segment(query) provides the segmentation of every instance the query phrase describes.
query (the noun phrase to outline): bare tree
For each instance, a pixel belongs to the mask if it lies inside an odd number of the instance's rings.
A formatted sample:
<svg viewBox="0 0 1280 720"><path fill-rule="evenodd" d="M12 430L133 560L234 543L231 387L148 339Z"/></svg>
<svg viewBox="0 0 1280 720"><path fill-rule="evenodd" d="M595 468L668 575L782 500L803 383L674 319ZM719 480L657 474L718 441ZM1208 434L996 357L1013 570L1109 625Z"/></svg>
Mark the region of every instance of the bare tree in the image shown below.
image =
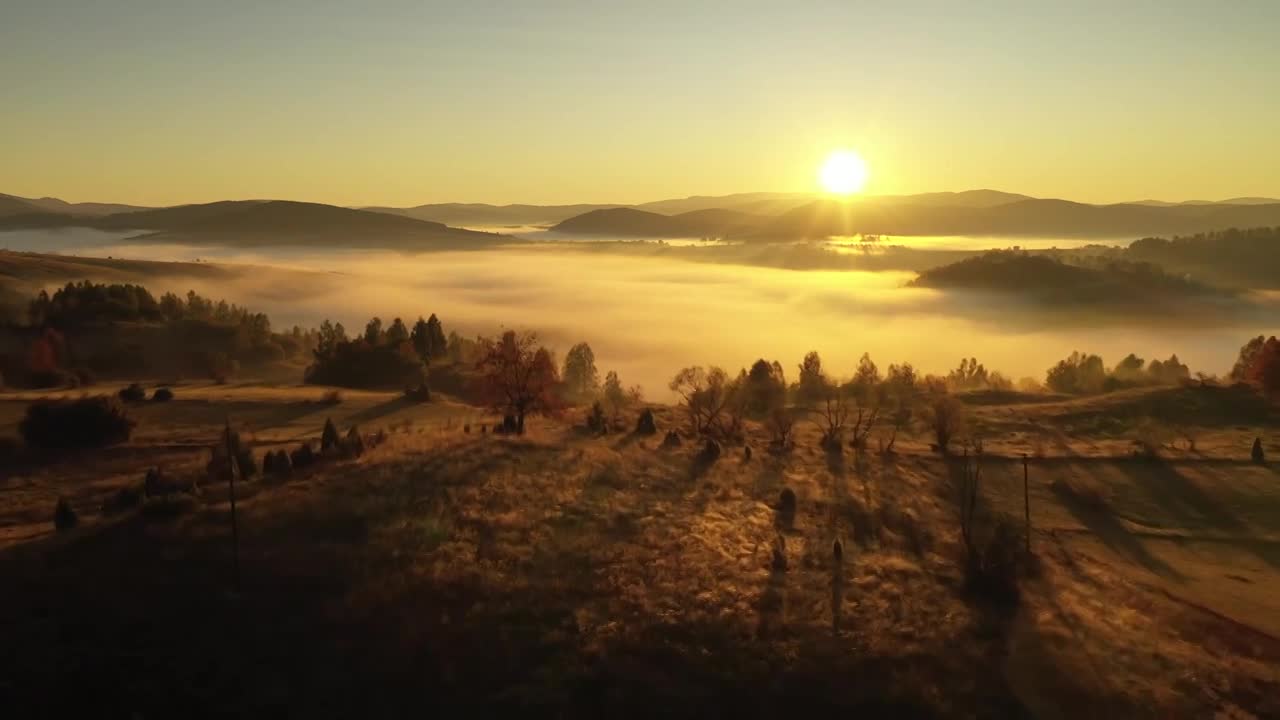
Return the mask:
<svg viewBox="0 0 1280 720"><path fill-rule="evenodd" d="M689 418L693 432L699 434L714 432L720 428L721 416L729 399L728 375L721 368L712 367L708 370L698 366L684 368L669 383L670 389L680 395Z"/></svg>

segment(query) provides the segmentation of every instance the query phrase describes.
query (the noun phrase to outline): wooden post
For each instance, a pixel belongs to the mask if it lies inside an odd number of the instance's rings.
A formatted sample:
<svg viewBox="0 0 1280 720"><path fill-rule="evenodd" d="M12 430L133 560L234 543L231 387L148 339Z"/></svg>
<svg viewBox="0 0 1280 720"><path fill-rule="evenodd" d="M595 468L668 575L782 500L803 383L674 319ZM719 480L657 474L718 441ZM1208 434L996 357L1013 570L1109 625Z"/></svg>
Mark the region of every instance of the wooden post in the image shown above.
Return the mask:
<svg viewBox="0 0 1280 720"><path fill-rule="evenodd" d="M1025 524L1025 542L1027 555L1030 556L1031 552L1031 544L1030 540L1031 534L1031 522L1029 506L1029 472L1028 468L1029 462L1028 456L1025 452L1023 455L1024 477L1024 502Z"/></svg>
<svg viewBox="0 0 1280 720"><path fill-rule="evenodd" d="M227 466L229 489L233 547L234 579L234 587L237 593L241 587L240 576L239 548L238 537L238 523L236 511L235 484L235 465L236 461L232 446L232 433L228 417L224 434L224 443L227 455Z"/></svg>

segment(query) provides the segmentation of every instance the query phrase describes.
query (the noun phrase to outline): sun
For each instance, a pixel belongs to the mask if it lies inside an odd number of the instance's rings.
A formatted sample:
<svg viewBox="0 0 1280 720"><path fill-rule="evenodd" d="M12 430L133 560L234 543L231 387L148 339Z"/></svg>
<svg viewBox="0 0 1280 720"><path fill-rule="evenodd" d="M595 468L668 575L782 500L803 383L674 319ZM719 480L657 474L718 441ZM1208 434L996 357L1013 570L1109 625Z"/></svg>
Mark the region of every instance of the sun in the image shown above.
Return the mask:
<svg viewBox="0 0 1280 720"><path fill-rule="evenodd" d="M822 188L831 194L848 195L861 191L865 185L869 174L868 168L864 160L855 151L839 150L830 154L822 165L819 174L819 178Z"/></svg>

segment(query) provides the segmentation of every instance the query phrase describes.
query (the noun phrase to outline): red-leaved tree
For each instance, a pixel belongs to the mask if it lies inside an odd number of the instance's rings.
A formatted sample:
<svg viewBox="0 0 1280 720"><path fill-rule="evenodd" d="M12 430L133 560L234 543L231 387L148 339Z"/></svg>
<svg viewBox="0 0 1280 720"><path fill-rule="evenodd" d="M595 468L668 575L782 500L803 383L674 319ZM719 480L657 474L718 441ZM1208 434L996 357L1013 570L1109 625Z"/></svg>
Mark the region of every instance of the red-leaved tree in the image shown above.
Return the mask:
<svg viewBox="0 0 1280 720"><path fill-rule="evenodd" d="M1271 397L1280 397L1280 342L1273 336L1266 340L1253 356L1247 374L1249 381L1259 386L1265 394Z"/></svg>
<svg viewBox="0 0 1280 720"><path fill-rule="evenodd" d="M497 339L487 338L483 340L477 369L480 374L480 389L485 402L497 412L515 417L516 432L523 435L526 415L537 413L551 414L560 409L556 394L559 378L555 363L549 352L539 345L536 334L531 332L518 333L508 330Z"/></svg>

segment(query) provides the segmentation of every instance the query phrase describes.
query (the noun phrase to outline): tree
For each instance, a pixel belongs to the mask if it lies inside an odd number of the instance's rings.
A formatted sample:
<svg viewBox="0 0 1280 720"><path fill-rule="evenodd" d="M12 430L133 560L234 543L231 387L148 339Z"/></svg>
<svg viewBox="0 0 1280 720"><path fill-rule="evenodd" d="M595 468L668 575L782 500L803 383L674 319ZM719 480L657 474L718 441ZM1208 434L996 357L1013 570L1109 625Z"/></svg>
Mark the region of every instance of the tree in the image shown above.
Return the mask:
<svg viewBox="0 0 1280 720"><path fill-rule="evenodd" d="M409 333L408 329L400 317L396 317L386 333L386 339L389 344L396 345L406 342L409 338Z"/></svg>
<svg viewBox="0 0 1280 720"><path fill-rule="evenodd" d="M816 351L809 351L799 366L799 375L796 387L796 399L799 404L805 406L811 406L822 401L826 382L820 356Z"/></svg>
<svg viewBox="0 0 1280 720"><path fill-rule="evenodd" d="M552 413L560 409L553 392L560 380L554 363L549 352L539 344L536 334L531 332L519 333L508 330L497 339L487 338L481 341L481 359L476 365L481 377L481 389L486 402L497 412L515 417L517 434L524 434L526 416L535 413Z"/></svg>
<svg viewBox="0 0 1280 720"><path fill-rule="evenodd" d="M944 388L935 388L930 392L927 402L927 411L929 424L934 434L938 451L948 455L951 442L963 429L965 421L965 410L964 405Z"/></svg>
<svg viewBox="0 0 1280 720"><path fill-rule="evenodd" d="M855 396L865 401L869 398L881 381L880 372L868 353L864 353L860 359L851 384Z"/></svg>
<svg viewBox="0 0 1280 720"><path fill-rule="evenodd" d="M708 370L698 366L683 368L669 383L669 389L681 396L694 433L709 433L720 429L721 415L728 400L728 391L729 379L724 370L714 366Z"/></svg>
<svg viewBox="0 0 1280 720"><path fill-rule="evenodd" d="M1247 376L1248 380L1256 385L1270 397L1280 397L1280 342L1273 336L1266 340L1258 351L1254 355Z"/></svg>
<svg viewBox="0 0 1280 720"><path fill-rule="evenodd" d="M414 325L410 336L410 340L413 348L418 355L424 362L429 361L430 357L430 343L429 328L427 322L420 316Z"/></svg>
<svg viewBox="0 0 1280 720"><path fill-rule="evenodd" d="M989 378L988 372L984 365L980 364L973 356L966 360L962 358L958 368L950 372L947 377L947 385L954 390L975 390L987 387Z"/></svg>
<svg viewBox="0 0 1280 720"><path fill-rule="evenodd" d="M1260 335L1249 340L1240 350L1236 361L1229 375L1230 379L1235 382L1249 382L1249 374L1256 358L1262 349L1266 340L1264 336Z"/></svg>
<svg viewBox="0 0 1280 720"><path fill-rule="evenodd" d="M613 371L608 371L603 388L604 400L611 410L612 418L616 420L624 409L631 405L638 404L643 401L643 393L640 385L635 385L628 388L624 388L617 373Z"/></svg>
<svg viewBox="0 0 1280 720"><path fill-rule="evenodd" d="M1101 392L1106 381L1106 373L1100 356L1073 352L1071 356L1061 361L1048 371L1045 384L1053 391L1070 394L1089 394Z"/></svg>
<svg viewBox="0 0 1280 720"><path fill-rule="evenodd" d="M1188 366L1180 362L1175 353L1167 360L1163 362L1152 360L1148 368L1148 373L1153 381L1163 384L1176 384L1190 379L1190 371Z"/></svg>
<svg viewBox="0 0 1280 720"><path fill-rule="evenodd" d="M599 378L592 349L587 343L582 342L572 346L565 357L562 377L570 396L580 399L589 397L595 394L599 387Z"/></svg>
<svg viewBox="0 0 1280 720"><path fill-rule="evenodd" d="M443 330L441 322L433 312L427 320L428 349L429 357L434 359L444 357L448 350L448 346L445 334Z"/></svg>
<svg viewBox="0 0 1280 720"><path fill-rule="evenodd" d="M781 365L776 362L770 363L758 358L748 371L744 386L747 415L758 418L766 418L773 410L785 405L786 397L786 384L781 372Z"/></svg>
<svg viewBox="0 0 1280 720"><path fill-rule="evenodd" d="M375 316L367 323L364 334L365 341L371 345L376 346L380 344L383 338L382 322L380 318Z"/></svg>

